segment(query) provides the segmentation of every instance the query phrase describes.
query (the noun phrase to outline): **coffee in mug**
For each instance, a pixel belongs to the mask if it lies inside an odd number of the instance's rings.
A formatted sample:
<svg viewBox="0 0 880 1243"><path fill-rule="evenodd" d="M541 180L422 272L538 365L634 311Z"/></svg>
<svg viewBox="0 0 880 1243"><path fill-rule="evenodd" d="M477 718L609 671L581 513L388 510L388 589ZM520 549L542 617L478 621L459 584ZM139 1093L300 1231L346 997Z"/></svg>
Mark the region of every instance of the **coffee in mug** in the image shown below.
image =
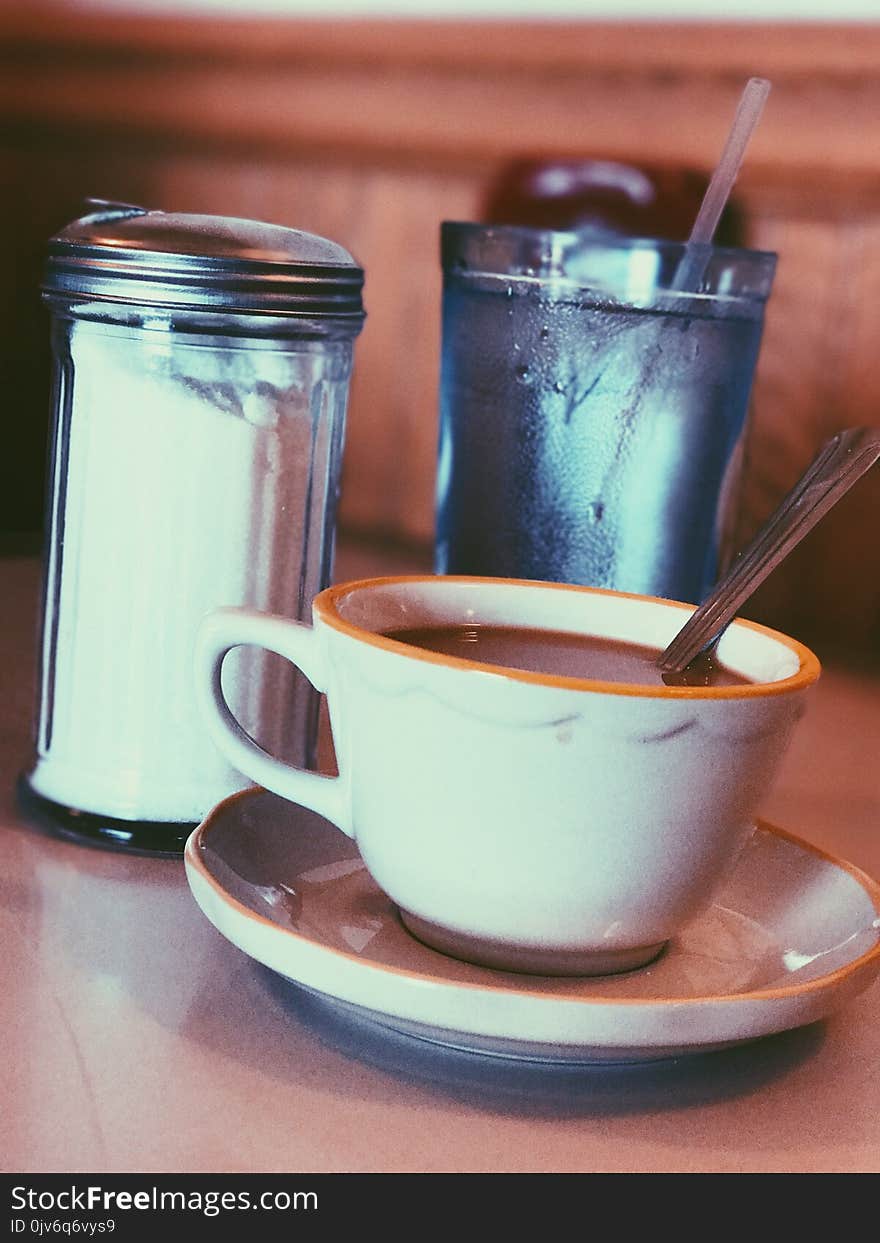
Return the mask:
<svg viewBox="0 0 880 1243"><path fill-rule="evenodd" d="M609 638L511 626L458 624L395 630L385 636L396 642L477 662L539 673L593 680L654 685L669 684L719 686L745 684L750 680L711 658L700 662L695 671L672 675L662 673L657 664L661 649Z"/></svg>

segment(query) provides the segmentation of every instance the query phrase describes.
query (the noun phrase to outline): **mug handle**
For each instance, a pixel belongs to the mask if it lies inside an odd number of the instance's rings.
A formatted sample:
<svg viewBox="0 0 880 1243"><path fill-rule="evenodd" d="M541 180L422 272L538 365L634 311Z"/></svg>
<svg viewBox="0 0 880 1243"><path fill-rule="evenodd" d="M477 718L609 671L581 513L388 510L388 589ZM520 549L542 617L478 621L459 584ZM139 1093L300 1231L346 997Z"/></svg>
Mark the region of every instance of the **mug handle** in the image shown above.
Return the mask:
<svg viewBox="0 0 880 1243"><path fill-rule="evenodd" d="M197 634L195 650L196 693L203 717L215 744L231 764L264 788L322 815L352 838L348 784L342 777L331 777L300 769L269 755L247 734L233 714L224 695L221 682L221 670L226 655L237 646L252 645L267 649L292 662L309 680L318 691L325 690L325 680L314 628L286 618L242 608L221 608L210 613L203 621Z"/></svg>

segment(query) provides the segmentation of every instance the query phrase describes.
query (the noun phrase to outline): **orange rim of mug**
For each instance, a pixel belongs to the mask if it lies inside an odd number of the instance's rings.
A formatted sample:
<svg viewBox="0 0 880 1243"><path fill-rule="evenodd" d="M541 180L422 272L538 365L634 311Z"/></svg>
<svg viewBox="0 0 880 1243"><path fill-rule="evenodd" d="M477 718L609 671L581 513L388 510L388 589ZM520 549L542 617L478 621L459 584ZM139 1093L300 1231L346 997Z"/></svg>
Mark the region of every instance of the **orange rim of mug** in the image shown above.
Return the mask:
<svg viewBox="0 0 880 1243"><path fill-rule="evenodd" d="M783 645L797 657L800 666L794 675L771 682L755 682L725 687L674 686L613 682L539 673L462 658L415 647L347 621L339 612L340 600L358 591L393 586L443 583L508 587L535 587L543 590L606 596L657 604L670 609L692 612L694 605L658 597L586 586L531 580L474 576L421 574L366 578L340 583L319 593L312 604L314 617L330 628L373 647L430 664L465 671L478 671L508 680L563 689L627 696L670 699L744 699L797 692L817 681L821 671L820 661L808 647L788 635L759 623L736 617L734 625L762 634Z"/></svg>

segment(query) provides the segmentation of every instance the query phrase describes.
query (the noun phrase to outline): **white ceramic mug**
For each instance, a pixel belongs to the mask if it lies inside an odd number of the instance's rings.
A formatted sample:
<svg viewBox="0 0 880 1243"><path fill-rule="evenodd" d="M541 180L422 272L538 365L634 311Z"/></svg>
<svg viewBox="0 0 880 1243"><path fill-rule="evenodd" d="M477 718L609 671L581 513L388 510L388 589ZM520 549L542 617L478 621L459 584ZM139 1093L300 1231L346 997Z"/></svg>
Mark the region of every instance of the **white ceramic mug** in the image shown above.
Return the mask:
<svg viewBox="0 0 880 1243"><path fill-rule="evenodd" d="M207 724L226 758L260 785L323 815L356 840L366 866L415 936L441 951L494 967L557 974L592 974L631 969L647 963L705 904L752 831L752 819L771 783L820 666L812 652L790 638L742 620L731 625L718 652L725 665L754 681L733 687L687 688L598 682L498 668L409 646L385 636L396 629L478 623L584 633L663 648L683 624L692 606L587 588L489 579L427 576L365 580L331 587L313 601L313 627L244 609L219 610L204 620L197 643L197 688ZM253 643L290 659L327 698L339 776L300 771L262 751L238 725L220 688L223 658L232 648Z"/></svg>

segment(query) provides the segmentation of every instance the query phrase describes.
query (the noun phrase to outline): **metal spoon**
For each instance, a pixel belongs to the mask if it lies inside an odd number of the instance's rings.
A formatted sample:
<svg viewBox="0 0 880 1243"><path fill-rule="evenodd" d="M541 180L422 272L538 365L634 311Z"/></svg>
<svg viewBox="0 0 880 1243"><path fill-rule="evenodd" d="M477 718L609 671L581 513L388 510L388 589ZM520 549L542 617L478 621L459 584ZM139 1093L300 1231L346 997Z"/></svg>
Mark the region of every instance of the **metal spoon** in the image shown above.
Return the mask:
<svg viewBox="0 0 880 1243"><path fill-rule="evenodd" d="M854 428L841 431L827 442L802 477L781 503L749 546L738 555L727 575L721 580L657 659L657 664L669 684L687 684L689 674L695 682L704 680L715 646L743 603L785 557L852 486L880 457L880 428Z"/></svg>

